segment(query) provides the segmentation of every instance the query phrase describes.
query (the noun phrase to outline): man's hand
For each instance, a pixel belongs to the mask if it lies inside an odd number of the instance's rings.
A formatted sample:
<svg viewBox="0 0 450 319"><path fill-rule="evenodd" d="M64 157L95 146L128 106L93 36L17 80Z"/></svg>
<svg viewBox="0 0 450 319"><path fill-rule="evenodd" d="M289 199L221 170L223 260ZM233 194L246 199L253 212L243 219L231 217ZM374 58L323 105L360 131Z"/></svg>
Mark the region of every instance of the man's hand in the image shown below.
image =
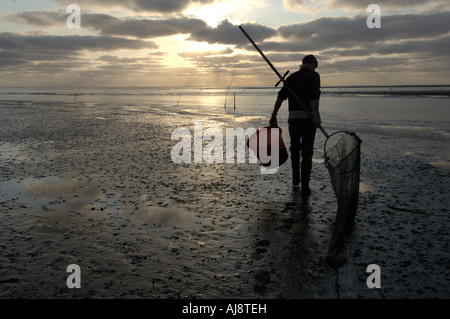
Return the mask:
<svg viewBox="0 0 450 319"><path fill-rule="evenodd" d="M314 100L310 102L313 112L313 121L316 128L318 128L320 127L322 122L321 119L319 111L319 100Z"/></svg>
<svg viewBox="0 0 450 319"><path fill-rule="evenodd" d="M272 113L272 115L270 119L269 124L272 126L277 126L277 115L274 113Z"/></svg>
<svg viewBox="0 0 450 319"><path fill-rule="evenodd" d="M313 119L315 127L317 128L321 127L321 123L322 123L321 119L320 114L317 110L316 112L313 112Z"/></svg>
<svg viewBox="0 0 450 319"><path fill-rule="evenodd" d="M280 108L283 102L283 100L277 98L277 99L275 103L274 107L269 123L272 126L277 126L277 118L276 118L278 111Z"/></svg>

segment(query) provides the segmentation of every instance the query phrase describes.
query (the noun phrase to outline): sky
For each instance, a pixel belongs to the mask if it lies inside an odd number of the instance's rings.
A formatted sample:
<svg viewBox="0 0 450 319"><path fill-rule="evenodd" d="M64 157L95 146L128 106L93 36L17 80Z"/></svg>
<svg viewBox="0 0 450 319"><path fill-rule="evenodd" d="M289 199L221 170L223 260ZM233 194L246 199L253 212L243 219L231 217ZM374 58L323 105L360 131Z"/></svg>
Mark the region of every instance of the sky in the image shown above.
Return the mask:
<svg viewBox="0 0 450 319"><path fill-rule="evenodd" d="M242 25L280 72L298 70L303 56L314 53L318 60L322 86L359 85L427 85L450 84L450 1L446 0L340 0L78 0L0 0L0 87L79 87L81 83L91 86L228 86L232 80L234 86L272 86L279 80L237 27ZM380 8L379 19L366 9L373 3ZM77 12L67 9L72 3L80 7L79 20L73 16ZM379 21L379 28L369 28L368 20L373 23ZM73 27L79 21L80 28Z"/></svg>

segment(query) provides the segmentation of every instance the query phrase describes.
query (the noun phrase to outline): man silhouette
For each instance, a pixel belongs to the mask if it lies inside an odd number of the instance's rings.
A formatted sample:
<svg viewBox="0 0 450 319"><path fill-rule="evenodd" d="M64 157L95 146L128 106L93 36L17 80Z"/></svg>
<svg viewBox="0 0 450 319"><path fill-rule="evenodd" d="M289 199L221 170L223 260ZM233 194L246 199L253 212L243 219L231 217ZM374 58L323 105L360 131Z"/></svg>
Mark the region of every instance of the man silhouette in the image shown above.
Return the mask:
<svg viewBox="0 0 450 319"><path fill-rule="evenodd" d="M288 117L289 128L293 187L297 188L301 185L301 194L306 196L311 193L309 186L316 129L321 126L321 120L319 111L320 87L320 75L315 71L318 66L318 60L312 55L308 55L303 58L300 70L294 73L286 79L286 83L278 94L270 121L270 125L277 125L277 114L283 102L288 98L289 108L289 119ZM303 106L298 101L290 91L287 86L293 91L301 101Z"/></svg>

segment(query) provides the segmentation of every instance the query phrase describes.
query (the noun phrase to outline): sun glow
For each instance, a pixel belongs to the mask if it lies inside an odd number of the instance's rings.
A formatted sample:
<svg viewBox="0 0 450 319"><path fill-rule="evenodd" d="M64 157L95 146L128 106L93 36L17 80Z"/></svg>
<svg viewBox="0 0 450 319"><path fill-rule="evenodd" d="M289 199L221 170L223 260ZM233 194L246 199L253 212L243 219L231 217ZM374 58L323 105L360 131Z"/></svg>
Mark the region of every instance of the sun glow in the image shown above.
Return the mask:
<svg viewBox="0 0 450 319"><path fill-rule="evenodd" d="M211 4L204 5L194 4L188 9L184 13L184 14L193 16L202 20L212 27L216 27L223 20L229 18L230 15L237 10L237 5L238 1L232 0L227 1L215 2Z"/></svg>
<svg viewBox="0 0 450 319"><path fill-rule="evenodd" d="M205 42L204 42L185 41L185 50L183 51L210 52L217 51L217 52L226 50L229 46L228 45L218 44L212 44Z"/></svg>

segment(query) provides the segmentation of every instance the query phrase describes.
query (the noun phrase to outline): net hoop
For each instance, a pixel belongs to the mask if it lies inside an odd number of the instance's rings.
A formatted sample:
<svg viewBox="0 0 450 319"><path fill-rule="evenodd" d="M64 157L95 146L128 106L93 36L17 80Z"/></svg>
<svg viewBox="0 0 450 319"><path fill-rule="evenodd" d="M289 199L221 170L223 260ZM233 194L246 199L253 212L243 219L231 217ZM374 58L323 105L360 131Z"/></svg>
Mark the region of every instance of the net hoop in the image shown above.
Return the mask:
<svg viewBox="0 0 450 319"><path fill-rule="evenodd" d="M328 148L328 150L327 151L327 146L330 141L334 139L332 138L338 135L338 134L342 134L342 138L341 139L346 135L344 134L348 134L355 138L358 142L357 148L362 142L362 140L357 136L355 132L354 132L342 130L341 131L337 131L328 136L324 144L324 149L325 165L327 168L328 169L332 168L328 160L327 155L331 149L337 145L339 141L333 145L334 146Z"/></svg>

